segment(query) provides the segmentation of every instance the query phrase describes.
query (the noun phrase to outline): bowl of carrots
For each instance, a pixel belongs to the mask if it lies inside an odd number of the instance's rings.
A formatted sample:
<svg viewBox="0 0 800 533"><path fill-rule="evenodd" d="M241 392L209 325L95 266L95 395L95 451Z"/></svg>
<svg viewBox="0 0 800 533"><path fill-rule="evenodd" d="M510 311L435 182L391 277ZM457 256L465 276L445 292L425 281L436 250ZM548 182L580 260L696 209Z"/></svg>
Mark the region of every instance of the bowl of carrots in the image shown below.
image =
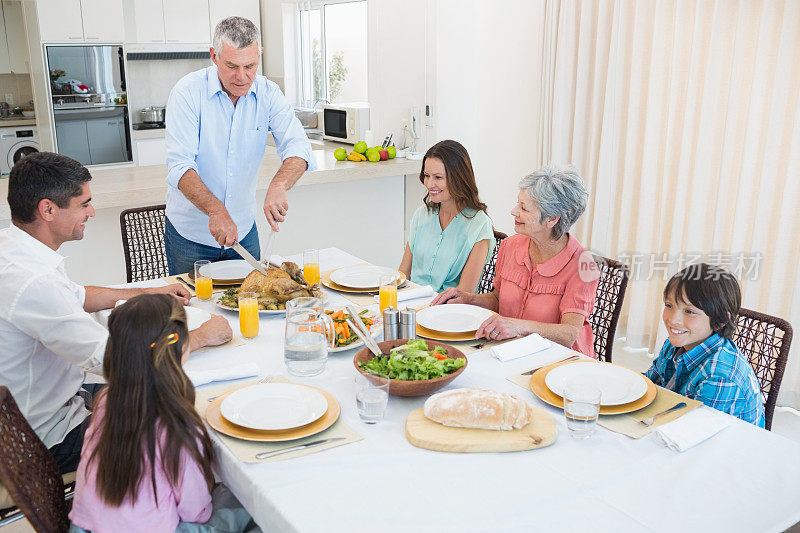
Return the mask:
<svg viewBox="0 0 800 533"><path fill-rule="evenodd" d="M346 320L352 316L345 309L326 309L325 312L333 321L335 333L335 345L329 352L336 352L345 351L356 347L363 346L363 342L349 326ZM378 318L376 314L366 309L362 309L357 315L373 336L377 335L381 330Z"/></svg>

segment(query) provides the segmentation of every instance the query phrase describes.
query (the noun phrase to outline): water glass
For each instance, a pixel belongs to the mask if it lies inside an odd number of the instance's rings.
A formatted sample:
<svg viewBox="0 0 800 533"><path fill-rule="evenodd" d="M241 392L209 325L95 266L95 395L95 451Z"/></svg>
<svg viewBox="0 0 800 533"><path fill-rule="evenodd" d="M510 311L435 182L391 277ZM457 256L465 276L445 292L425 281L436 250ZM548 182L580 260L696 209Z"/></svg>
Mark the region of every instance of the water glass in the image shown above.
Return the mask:
<svg viewBox="0 0 800 533"><path fill-rule="evenodd" d="M567 426L572 437L582 439L588 438L592 434L599 415L601 390L588 379L579 378L568 381L565 385L563 400L564 400L564 410Z"/></svg>
<svg viewBox="0 0 800 533"><path fill-rule="evenodd" d="M391 307L397 308L397 283L398 279L396 275L383 275L379 277L379 304L381 316L386 308Z"/></svg>
<svg viewBox="0 0 800 533"><path fill-rule="evenodd" d="M257 336L259 331L259 321L258 294L254 292L241 292L238 296L240 330L244 338L253 338Z"/></svg>
<svg viewBox="0 0 800 533"><path fill-rule="evenodd" d="M303 252L303 272L306 282L310 285L318 284L320 281L320 275L319 252L317 249L310 249Z"/></svg>
<svg viewBox="0 0 800 533"><path fill-rule="evenodd" d="M359 374L355 377L356 395L356 404L361 421L368 424L374 424L382 420L384 416L388 402L390 379L385 375L369 373L370 374Z"/></svg>
<svg viewBox="0 0 800 533"><path fill-rule="evenodd" d="M211 298L213 290L213 282L212 278L201 274L201 269L210 264L210 261L206 260L198 260L194 262L195 292L198 299L205 301L209 300Z"/></svg>
<svg viewBox="0 0 800 533"><path fill-rule="evenodd" d="M291 374L299 376L314 376L323 372L327 362L328 350L334 346L335 338L333 332L333 327L329 328L330 317L312 308L300 308L290 309L287 304L287 312L284 351L284 360L288 370Z"/></svg>

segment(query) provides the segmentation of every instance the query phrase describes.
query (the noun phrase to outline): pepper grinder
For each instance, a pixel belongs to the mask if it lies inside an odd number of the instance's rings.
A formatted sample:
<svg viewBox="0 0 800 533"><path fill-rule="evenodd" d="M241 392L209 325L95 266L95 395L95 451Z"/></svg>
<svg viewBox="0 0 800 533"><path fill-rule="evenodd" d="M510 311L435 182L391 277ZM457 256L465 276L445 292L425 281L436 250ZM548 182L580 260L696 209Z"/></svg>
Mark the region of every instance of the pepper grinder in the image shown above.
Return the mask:
<svg viewBox="0 0 800 533"><path fill-rule="evenodd" d="M399 313L400 317L400 325L399 338L412 340L416 338L416 314L415 310L407 308Z"/></svg>
<svg viewBox="0 0 800 533"><path fill-rule="evenodd" d="M383 310L383 340L386 341L395 340L399 338L399 310L391 306L390 306Z"/></svg>

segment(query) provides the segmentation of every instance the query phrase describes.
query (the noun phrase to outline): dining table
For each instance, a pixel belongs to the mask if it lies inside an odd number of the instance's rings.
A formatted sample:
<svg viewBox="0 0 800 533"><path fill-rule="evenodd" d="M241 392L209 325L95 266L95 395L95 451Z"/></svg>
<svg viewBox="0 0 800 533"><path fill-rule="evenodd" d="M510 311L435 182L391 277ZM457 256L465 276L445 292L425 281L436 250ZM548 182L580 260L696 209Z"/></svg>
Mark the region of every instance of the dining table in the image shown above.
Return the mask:
<svg viewBox="0 0 800 533"><path fill-rule="evenodd" d="M558 433L551 446L524 451L489 453L452 453L416 448L405 437L405 421L411 411L422 406L427 397L390 397L384 419L376 424L361 423L356 409L353 358L358 348L329 354L324 372L314 377L298 377L287 373L283 353L285 317L265 314L260 317L258 336L230 346L194 352L185 365L186 371L224 368L236 364L256 364L262 376L282 376L292 382L311 385L334 395L341 407L341 419L364 438L347 444L280 461L242 462L211 428L216 454L215 471L265 532L455 531L468 532L539 531L782 531L800 521L800 443L704 406L698 408L728 419L729 425L711 438L681 453L665 446L653 435L634 439L598 426L588 440L571 438L561 410L546 403L506 378L532 367L532 355L503 362L491 356L492 343L477 340L451 343L468 356L467 369L445 388L482 388L516 395L553 417ZM331 248L319 251L322 271L364 262L344 251ZM352 303L377 308L371 294L345 294L325 289L326 308ZM213 302L193 299L190 305L225 316L239 336L238 314L217 308ZM199 386L198 395L229 389L248 382L248 379ZM567 348L554 344L549 348L554 360L574 354Z"/></svg>

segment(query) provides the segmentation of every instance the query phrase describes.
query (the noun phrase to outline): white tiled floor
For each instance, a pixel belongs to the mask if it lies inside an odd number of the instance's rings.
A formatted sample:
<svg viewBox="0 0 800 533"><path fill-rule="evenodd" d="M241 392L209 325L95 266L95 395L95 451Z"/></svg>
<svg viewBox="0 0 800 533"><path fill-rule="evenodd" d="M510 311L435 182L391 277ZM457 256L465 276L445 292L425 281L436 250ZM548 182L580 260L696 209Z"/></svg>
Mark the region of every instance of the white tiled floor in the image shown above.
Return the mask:
<svg viewBox="0 0 800 533"><path fill-rule="evenodd" d="M778 407L775 412L773 420L772 431L794 440L800 443L800 412L786 407ZM617 341L614 346L613 355L613 362L641 372L647 371L652 360L646 350L633 350L626 347L623 342ZM34 531L27 521L23 519L2 528L2 533L30 533ZM800 523L789 530L793 533L800 533Z"/></svg>

